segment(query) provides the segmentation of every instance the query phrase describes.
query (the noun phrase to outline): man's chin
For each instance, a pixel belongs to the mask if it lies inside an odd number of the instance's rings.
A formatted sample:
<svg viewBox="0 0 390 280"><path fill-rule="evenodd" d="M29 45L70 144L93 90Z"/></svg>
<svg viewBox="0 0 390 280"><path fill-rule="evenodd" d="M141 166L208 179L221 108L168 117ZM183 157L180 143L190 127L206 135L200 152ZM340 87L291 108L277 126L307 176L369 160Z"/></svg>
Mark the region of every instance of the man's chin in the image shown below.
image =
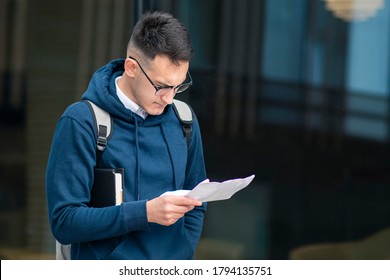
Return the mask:
<svg viewBox="0 0 390 280"><path fill-rule="evenodd" d="M164 107L154 108L149 109L147 112L149 115L159 115L163 113L165 108L165 105Z"/></svg>

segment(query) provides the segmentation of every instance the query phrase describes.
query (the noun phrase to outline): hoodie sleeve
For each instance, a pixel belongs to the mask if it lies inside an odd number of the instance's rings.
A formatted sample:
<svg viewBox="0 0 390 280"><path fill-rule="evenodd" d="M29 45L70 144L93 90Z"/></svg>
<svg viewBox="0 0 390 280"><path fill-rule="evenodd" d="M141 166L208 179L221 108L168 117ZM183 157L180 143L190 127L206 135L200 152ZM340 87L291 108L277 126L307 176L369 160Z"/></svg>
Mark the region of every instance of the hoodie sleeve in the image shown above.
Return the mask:
<svg viewBox="0 0 390 280"><path fill-rule="evenodd" d="M187 163L185 185L190 189L194 188L198 183L206 179L206 175L201 135L199 125L196 117L192 127L192 133L190 147L188 155L188 159ZM201 235L203 224L204 215L207 207L207 203L203 203L201 207L196 207L191 211L186 213L185 218L185 227L187 235L192 245L194 252L199 241Z"/></svg>
<svg viewBox="0 0 390 280"><path fill-rule="evenodd" d="M56 130L53 139L46 172L46 192L50 226L55 237L60 243L65 244L97 240L119 236L134 230L147 229L148 225L146 217L146 200L132 203L125 203L120 206L116 206L101 208L92 208L88 207L93 180L93 172L96 160L96 135L91 113L85 103L77 103L68 108L57 124ZM126 213L132 213L131 217Z"/></svg>

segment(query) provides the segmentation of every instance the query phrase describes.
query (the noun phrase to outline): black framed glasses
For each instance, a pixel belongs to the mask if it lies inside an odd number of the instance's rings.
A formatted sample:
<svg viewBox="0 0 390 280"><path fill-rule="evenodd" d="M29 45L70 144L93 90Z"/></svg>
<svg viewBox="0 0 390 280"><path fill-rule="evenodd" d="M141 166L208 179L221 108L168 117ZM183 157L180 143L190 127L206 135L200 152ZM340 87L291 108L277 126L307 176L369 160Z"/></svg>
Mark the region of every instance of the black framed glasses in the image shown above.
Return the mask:
<svg viewBox="0 0 390 280"><path fill-rule="evenodd" d="M175 86L167 86L169 85L158 86L155 84L147 74L141 65L138 61L138 60L131 56L127 57L135 61L136 61L144 75L155 89L156 90L154 94L157 96L161 96L166 94L173 89L173 92L176 94L183 92L189 88L192 84L192 78L189 72L190 71L187 71L187 75L189 79L189 82L183 83L179 85Z"/></svg>

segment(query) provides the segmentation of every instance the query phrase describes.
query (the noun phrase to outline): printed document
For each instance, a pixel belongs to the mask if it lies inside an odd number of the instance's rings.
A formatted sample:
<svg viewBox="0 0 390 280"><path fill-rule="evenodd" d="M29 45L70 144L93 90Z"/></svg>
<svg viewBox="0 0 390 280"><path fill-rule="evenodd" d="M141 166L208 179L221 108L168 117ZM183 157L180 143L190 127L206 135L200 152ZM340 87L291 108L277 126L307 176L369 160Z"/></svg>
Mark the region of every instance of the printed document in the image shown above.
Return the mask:
<svg viewBox="0 0 390 280"><path fill-rule="evenodd" d="M225 200L230 198L237 192L248 186L252 181L256 175L252 175L244 178L233 179L221 182L211 182L207 179L199 184L192 190L181 190L166 192L160 196L167 195L173 195L184 196L192 198L198 200L202 202L208 202L221 200Z"/></svg>

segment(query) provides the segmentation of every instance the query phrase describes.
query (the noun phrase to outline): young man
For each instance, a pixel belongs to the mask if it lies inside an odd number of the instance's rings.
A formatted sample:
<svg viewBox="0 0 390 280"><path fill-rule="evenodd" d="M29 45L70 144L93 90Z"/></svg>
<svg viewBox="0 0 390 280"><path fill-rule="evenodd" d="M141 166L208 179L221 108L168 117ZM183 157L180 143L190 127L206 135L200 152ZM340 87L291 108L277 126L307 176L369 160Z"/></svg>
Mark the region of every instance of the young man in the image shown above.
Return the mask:
<svg viewBox="0 0 390 280"><path fill-rule="evenodd" d="M200 130L196 117L193 124L189 148L180 122L172 107L174 95L187 89L193 83L188 71L193 52L188 32L178 20L165 12L146 13L135 26L127 50L127 57L109 62L95 73L82 99L91 101L109 113L113 119L112 134L100 159L96 155L96 131L92 114L86 102L78 102L68 107L58 122L53 140L46 173L46 186L50 225L55 238L62 244L71 244L71 259L192 259L201 234L206 204L189 198L169 195L159 197L163 192L181 189L191 189L206 178ZM91 191L94 180L94 168L97 163L99 167L124 168L124 200L119 206L90 207Z"/></svg>

